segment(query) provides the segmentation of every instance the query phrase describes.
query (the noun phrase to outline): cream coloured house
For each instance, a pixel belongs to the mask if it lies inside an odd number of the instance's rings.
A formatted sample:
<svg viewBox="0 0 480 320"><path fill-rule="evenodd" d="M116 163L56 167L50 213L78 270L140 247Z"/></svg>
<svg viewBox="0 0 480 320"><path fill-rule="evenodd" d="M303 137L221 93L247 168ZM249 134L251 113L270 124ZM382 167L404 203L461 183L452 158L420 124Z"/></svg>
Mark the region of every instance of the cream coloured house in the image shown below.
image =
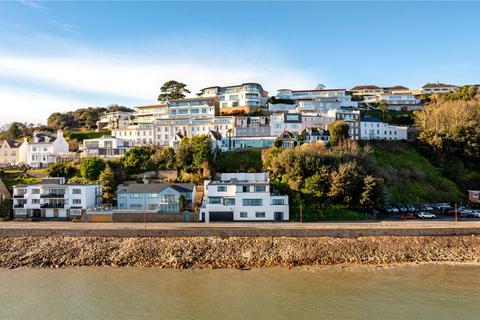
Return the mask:
<svg viewBox="0 0 480 320"><path fill-rule="evenodd" d="M12 140L4 140L0 145L0 164L15 164L18 162L19 152L19 148L21 144L20 142Z"/></svg>

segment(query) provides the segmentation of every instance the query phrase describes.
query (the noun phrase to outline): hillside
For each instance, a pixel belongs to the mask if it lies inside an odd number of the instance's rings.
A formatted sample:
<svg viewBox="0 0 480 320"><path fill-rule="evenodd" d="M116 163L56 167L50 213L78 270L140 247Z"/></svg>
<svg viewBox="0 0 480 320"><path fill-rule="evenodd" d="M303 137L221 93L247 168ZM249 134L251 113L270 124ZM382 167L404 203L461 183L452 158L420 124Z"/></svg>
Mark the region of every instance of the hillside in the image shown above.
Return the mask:
<svg viewBox="0 0 480 320"><path fill-rule="evenodd" d="M374 161L379 165L380 175L384 178L388 192L387 201L394 203L412 203L445 202L455 202L462 201L465 197L454 182L442 176L440 169L436 167L427 159L418 153L418 151L411 145L405 142L379 142L373 144L374 153L373 151Z"/></svg>

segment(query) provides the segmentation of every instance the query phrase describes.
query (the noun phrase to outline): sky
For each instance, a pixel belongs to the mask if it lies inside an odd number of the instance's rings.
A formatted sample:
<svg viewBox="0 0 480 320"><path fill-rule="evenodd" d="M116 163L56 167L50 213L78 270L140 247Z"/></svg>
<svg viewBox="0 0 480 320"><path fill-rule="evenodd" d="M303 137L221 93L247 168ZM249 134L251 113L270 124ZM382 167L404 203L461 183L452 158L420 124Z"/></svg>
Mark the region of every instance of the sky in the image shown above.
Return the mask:
<svg viewBox="0 0 480 320"><path fill-rule="evenodd" d="M232 85L245 82L258 82L273 96L279 88L310 89L321 83L330 88L349 88L355 85L372 84L383 86L402 85L412 88L436 81L461 85L480 82L480 2L255 2L46 2L21 0L0 3L0 125L12 122L45 123L50 113L73 110L82 107L118 104L131 107L154 102L163 83L172 79L186 83L193 95L202 88L217 85Z"/></svg>

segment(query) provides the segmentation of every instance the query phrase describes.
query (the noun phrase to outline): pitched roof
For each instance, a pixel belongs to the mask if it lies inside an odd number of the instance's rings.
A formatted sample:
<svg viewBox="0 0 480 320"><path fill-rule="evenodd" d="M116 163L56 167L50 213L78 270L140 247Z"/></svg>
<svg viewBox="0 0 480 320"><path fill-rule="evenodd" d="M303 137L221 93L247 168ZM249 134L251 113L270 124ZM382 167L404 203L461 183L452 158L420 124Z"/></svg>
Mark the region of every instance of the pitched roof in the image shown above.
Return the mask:
<svg viewBox="0 0 480 320"><path fill-rule="evenodd" d="M190 183L132 183L134 184L123 185L119 185L116 192L133 193L158 193L163 191L168 188L171 188L179 192L192 192L195 186L194 184Z"/></svg>
<svg viewBox="0 0 480 320"><path fill-rule="evenodd" d="M435 83L428 83L421 87L424 88L432 88L449 87L457 87L457 86L449 84L438 83L439 82Z"/></svg>
<svg viewBox="0 0 480 320"><path fill-rule="evenodd" d="M362 90L373 89L381 89L383 88L373 85L359 85L361 86L356 86L350 89L352 91Z"/></svg>
<svg viewBox="0 0 480 320"><path fill-rule="evenodd" d="M410 89L404 86L398 85L396 86L389 87L385 87L382 89L393 90L408 90Z"/></svg>
<svg viewBox="0 0 480 320"><path fill-rule="evenodd" d="M5 142L7 143L10 148L17 148L23 143L13 140L5 140L0 142L0 146Z"/></svg>
<svg viewBox="0 0 480 320"><path fill-rule="evenodd" d="M222 135L217 131L213 130L210 130L210 133L215 140L219 140L219 142L222 138Z"/></svg>

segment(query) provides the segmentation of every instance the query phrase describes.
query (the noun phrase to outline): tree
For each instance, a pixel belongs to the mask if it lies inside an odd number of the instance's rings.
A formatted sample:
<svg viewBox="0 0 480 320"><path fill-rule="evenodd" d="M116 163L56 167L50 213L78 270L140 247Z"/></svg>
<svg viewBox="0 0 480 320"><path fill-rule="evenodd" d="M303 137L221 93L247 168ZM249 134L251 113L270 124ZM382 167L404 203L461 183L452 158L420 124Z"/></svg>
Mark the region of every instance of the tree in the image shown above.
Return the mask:
<svg viewBox="0 0 480 320"><path fill-rule="evenodd" d="M165 82L160 89L161 91L160 95L158 97L158 101L167 101L177 99L181 99L185 98L185 94L190 92L186 87L187 85L183 83L175 81L176 80L172 80Z"/></svg>
<svg viewBox="0 0 480 320"><path fill-rule="evenodd" d="M212 155L213 157L212 150L211 141L208 135L196 135L191 138L192 150L193 150L192 161L195 170L200 171L204 163L211 164L212 160Z"/></svg>
<svg viewBox="0 0 480 320"><path fill-rule="evenodd" d="M103 187L103 196L106 201L107 199L107 202L111 202L116 186L115 176L113 171L111 167L107 164L105 168L101 173L98 179L98 181Z"/></svg>
<svg viewBox="0 0 480 320"><path fill-rule="evenodd" d="M82 161L80 165L80 173L82 177L89 180L94 181L98 180L99 177L102 171L105 169L106 165L105 161L99 158L95 157L91 157L83 160Z"/></svg>
<svg viewBox="0 0 480 320"><path fill-rule="evenodd" d="M153 149L145 146L135 147L127 151L123 158L123 165L127 172L132 173L136 173L145 172L149 167L149 161L154 152L153 153Z"/></svg>
<svg viewBox="0 0 480 320"><path fill-rule="evenodd" d="M182 193L179 197L179 202L180 212L184 212L186 210L187 206L187 202L186 198Z"/></svg>
<svg viewBox="0 0 480 320"><path fill-rule="evenodd" d="M64 177L68 179L74 176L79 172L77 170L71 163L67 162L57 162L49 165L49 167L47 171L48 175L52 177Z"/></svg>
<svg viewBox="0 0 480 320"><path fill-rule="evenodd" d="M19 126L19 123L15 122L11 124L6 133L7 139L15 140L16 139L20 138L22 134L21 130Z"/></svg>
<svg viewBox="0 0 480 320"><path fill-rule="evenodd" d="M388 104L386 100L381 100L378 104L378 108L382 113L382 121L385 121L385 114L388 110Z"/></svg>
<svg viewBox="0 0 480 320"><path fill-rule="evenodd" d="M60 129L74 128L75 126L75 120L72 113L65 113L55 112L50 115L47 120L47 126L50 127L55 130Z"/></svg>
<svg viewBox="0 0 480 320"><path fill-rule="evenodd" d="M321 199L325 199L328 195L330 187L330 170L326 165L320 168L318 173L305 179L305 184L303 190L304 193L309 194L317 198Z"/></svg>
<svg viewBox="0 0 480 320"><path fill-rule="evenodd" d="M346 140L349 138L349 126L346 122L341 120L337 120L329 125L328 128L330 135L330 142L332 145L336 145L340 143L341 141Z"/></svg>
<svg viewBox="0 0 480 320"><path fill-rule="evenodd" d="M155 153L151 156L150 161L152 162L152 166L156 168L156 169L165 170L170 170L175 169L176 158L175 157L175 151L173 148L169 147L167 148L159 149L155 150Z"/></svg>
<svg viewBox="0 0 480 320"><path fill-rule="evenodd" d="M331 187L329 195L335 202L347 205L351 207L356 207L359 203L359 198L363 190L363 186L364 176L356 162L341 163L336 171L332 172L331 177Z"/></svg>
<svg viewBox="0 0 480 320"><path fill-rule="evenodd" d="M371 175L367 175L364 179L363 191L360 197L360 205L367 207L372 207L383 204L383 180L375 177Z"/></svg>

